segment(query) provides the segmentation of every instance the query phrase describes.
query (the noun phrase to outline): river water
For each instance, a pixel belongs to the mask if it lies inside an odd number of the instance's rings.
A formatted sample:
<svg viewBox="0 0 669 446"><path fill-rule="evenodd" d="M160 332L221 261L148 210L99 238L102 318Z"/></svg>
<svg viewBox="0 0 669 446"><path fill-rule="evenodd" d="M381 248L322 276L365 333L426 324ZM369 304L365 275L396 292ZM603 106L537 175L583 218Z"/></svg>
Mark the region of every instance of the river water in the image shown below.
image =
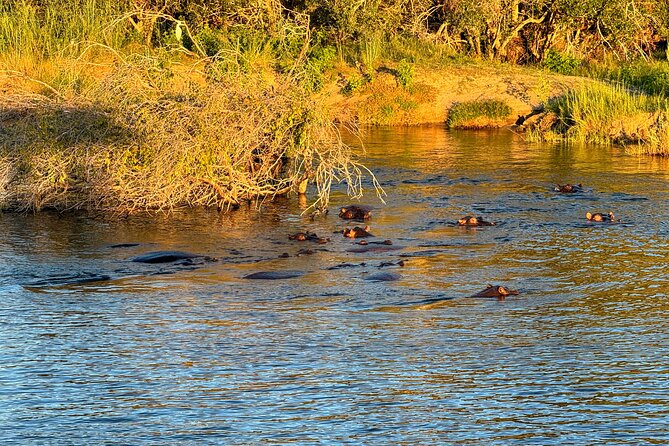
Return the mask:
<svg viewBox="0 0 669 446"><path fill-rule="evenodd" d="M376 207L370 225L376 240L392 239L392 250L367 250L335 233L346 226L335 211L348 201L342 187L334 191L330 215L310 221L295 198L225 214L202 210L116 221L50 214L0 216L0 444L400 444L669 444L669 260L669 165L665 160L627 156L616 148L528 144L509 132L448 132L439 127L399 129L371 129L365 137L366 161L388 193L384 206L368 187L364 202ZM174 248L221 258L196 268L131 263L127 260L144 252ZM504 300L465 298L483 289L487 283L506 285L521 292ZM301 277L275 281L243 279L248 273L277 270L305 272ZM452 223L470 213L498 222L498 226L473 229L459 228ZM305 229L333 239L327 245L289 241L286 235ZM584 220L586 211L613 212L624 222L597 225ZM554 183L584 183L584 193L563 196L552 191ZM365 280L381 271L400 275L392 282ZM133 242L139 246L112 249L112 244ZM304 247L316 250L312 255L294 255ZM381 263L401 261L405 266L378 267Z"/></svg>

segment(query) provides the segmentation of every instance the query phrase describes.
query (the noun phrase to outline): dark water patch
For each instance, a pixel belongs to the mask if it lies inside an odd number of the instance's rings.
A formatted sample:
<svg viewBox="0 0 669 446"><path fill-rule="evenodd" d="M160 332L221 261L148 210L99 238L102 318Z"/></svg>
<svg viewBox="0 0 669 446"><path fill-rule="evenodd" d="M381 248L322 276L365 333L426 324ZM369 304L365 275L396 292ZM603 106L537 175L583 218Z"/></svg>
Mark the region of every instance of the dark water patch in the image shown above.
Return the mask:
<svg viewBox="0 0 669 446"><path fill-rule="evenodd" d="M613 199L617 201L628 202L641 202L650 200L647 197L629 194L623 193L613 193L609 196Z"/></svg>
<svg viewBox="0 0 669 446"><path fill-rule="evenodd" d="M405 246L393 245L357 245L359 246L348 248L347 247L346 252L353 253L369 253L367 252L375 253L379 253L395 251L405 249Z"/></svg>
<svg viewBox="0 0 669 446"><path fill-rule="evenodd" d="M114 249L126 248L137 247L141 245L141 243L117 243L119 244L114 244L109 246L109 248Z"/></svg>
<svg viewBox="0 0 669 446"><path fill-rule="evenodd" d="M80 272L72 275L55 275L44 277L44 278L23 284L23 287L27 289L50 288L62 287L66 286L87 284L91 283L108 281L112 279L110 275L99 273Z"/></svg>

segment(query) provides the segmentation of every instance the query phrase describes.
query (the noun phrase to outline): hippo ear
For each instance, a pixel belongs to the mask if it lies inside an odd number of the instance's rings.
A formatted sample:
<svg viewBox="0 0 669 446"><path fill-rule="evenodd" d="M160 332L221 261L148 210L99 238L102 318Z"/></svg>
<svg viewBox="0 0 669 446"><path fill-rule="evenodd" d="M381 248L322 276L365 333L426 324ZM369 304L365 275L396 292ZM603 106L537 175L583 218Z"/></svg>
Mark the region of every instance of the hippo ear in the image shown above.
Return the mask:
<svg viewBox="0 0 669 446"><path fill-rule="evenodd" d="M493 285L491 284L487 284L487 286L485 287L489 288L493 288Z"/></svg>
<svg viewBox="0 0 669 446"><path fill-rule="evenodd" d="M502 286L498 286L497 288L497 292L500 294L508 294L507 290Z"/></svg>
<svg viewBox="0 0 669 446"><path fill-rule="evenodd" d="M340 209L340 213L344 213L346 212L346 208L341 207L343 208Z"/></svg>
<svg viewBox="0 0 669 446"><path fill-rule="evenodd" d="M369 231L370 229L369 225L366 225L364 228L365 231Z"/></svg>

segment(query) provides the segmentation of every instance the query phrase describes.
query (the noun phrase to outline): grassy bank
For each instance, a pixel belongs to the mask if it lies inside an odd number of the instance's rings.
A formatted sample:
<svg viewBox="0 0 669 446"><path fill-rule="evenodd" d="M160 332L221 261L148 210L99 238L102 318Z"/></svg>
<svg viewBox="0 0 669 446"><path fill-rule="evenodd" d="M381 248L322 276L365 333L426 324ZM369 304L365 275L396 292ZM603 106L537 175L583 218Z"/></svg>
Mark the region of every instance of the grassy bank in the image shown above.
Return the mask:
<svg viewBox="0 0 669 446"><path fill-rule="evenodd" d="M566 139L584 143L617 144L625 146L632 153L669 156L669 100L663 96L646 94L632 90L620 84L609 84L591 82L573 89L547 103L547 112L528 124L531 138L547 140Z"/></svg>

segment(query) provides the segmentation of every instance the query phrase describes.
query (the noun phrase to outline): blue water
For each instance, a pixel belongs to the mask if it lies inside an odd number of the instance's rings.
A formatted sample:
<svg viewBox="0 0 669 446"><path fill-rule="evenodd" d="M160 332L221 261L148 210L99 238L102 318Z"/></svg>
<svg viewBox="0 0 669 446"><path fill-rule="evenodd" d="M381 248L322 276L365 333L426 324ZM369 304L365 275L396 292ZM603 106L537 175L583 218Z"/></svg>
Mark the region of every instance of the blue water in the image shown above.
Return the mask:
<svg viewBox="0 0 669 446"><path fill-rule="evenodd" d="M224 214L203 210L115 221L59 214L0 215L0 444L489 444L494 445L669 444L669 297L667 292L669 271L669 165L663 160L631 157L614 148L528 144L509 133L448 132L435 128L370 129L364 159L388 194L383 205L368 188L364 202L375 207L370 226L377 240L392 239L394 251L348 252L361 247L335 233L348 225L336 217L338 207L349 202L340 187L334 191L330 215L310 221L294 198ZM221 258L192 268L131 263L132 256L160 249L179 249ZM522 292L503 301L465 298L483 289L487 283L502 284ZM301 270L302 277L276 281L252 281L242 278L251 272ZM498 226L475 229L458 228L452 223L466 214L483 215ZM286 235L307 229L333 240L326 245L289 241ZM584 217L586 211L615 212L622 224L591 224ZM557 183L584 183L585 193L559 196L551 188ZM381 270L402 276L394 282L369 281L364 278ZM136 247L110 248L113 243L140 242ZM380 263L401 261L406 265L379 268ZM312 255L295 256L304 247L316 250ZM80 279L93 277L109 279L79 284Z"/></svg>

